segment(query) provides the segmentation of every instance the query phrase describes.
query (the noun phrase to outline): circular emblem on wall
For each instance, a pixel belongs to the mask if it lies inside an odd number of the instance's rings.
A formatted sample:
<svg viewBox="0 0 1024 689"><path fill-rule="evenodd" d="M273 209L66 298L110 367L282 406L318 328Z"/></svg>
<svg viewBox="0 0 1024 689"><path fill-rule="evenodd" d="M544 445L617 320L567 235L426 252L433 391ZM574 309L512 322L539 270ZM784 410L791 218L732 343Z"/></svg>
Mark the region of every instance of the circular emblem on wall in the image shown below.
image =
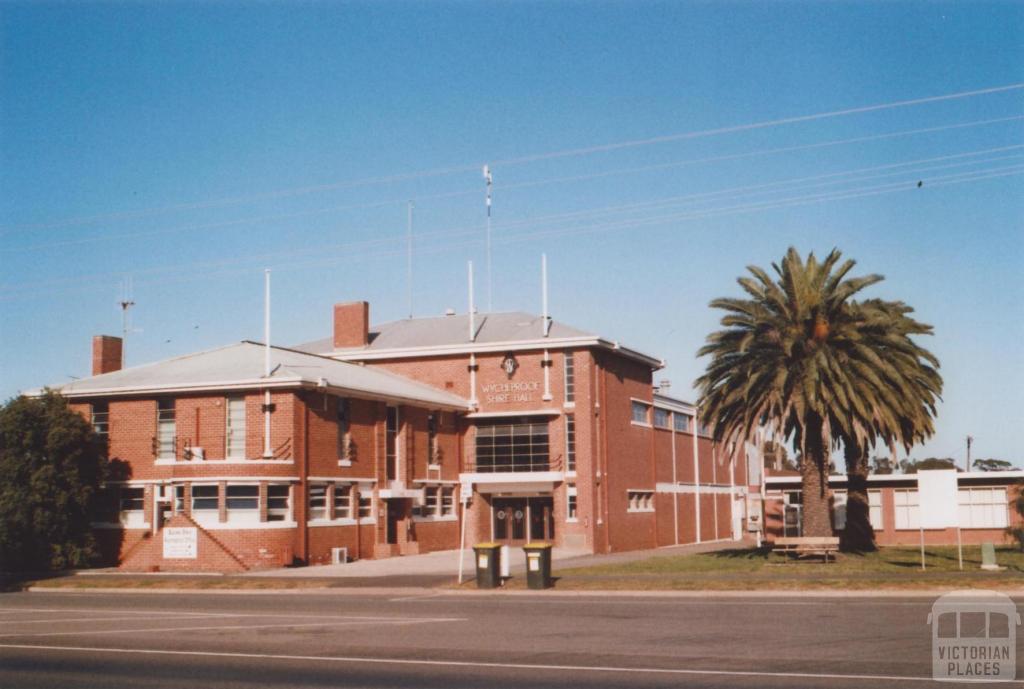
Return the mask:
<svg viewBox="0 0 1024 689"><path fill-rule="evenodd" d="M513 354L510 353L505 355L501 363L502 368L508 377L512 377L518 368L519 364Z"/></svg>
<svg viewBox="0 0 1024 689"><path fill-rule="evenodd" d="M506 511L504 510L499 510L495 515L498 520L502 520L506 519L507 515Z"/></svg>
<svg viewBox="0 0 1024 689"><path fill-rule="evenodd" d="M516 510L514 513L514 518L518 521L523 519L524 517L524 512L521 510Z"/></svg>

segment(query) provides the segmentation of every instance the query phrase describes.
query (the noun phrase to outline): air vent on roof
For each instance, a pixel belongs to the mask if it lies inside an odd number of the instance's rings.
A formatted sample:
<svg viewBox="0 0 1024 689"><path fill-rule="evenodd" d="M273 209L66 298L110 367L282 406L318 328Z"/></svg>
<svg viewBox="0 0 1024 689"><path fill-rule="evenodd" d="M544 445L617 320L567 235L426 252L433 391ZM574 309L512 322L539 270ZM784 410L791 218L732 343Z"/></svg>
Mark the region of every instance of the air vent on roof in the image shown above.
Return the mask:
<svg viewBox="0 0 1024 689"><path fill-rule="evenodd" d="M456 312L454 308L447 308L445 312L445 316L455 316Z"/></svg>

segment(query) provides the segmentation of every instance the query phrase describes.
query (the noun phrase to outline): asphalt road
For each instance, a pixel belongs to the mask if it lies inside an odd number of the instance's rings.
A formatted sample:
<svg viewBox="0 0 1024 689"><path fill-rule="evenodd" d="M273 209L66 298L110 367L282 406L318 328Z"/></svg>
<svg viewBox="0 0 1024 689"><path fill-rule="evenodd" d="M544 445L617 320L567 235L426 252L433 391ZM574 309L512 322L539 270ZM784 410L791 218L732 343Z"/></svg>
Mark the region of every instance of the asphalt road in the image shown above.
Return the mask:
<svg viewBox="0 0 1024 689"><path fill-rule="evenodd" d="M5 689L101 687L107 688L392 687L454 689L462 687L786 687L910 687L931 684L931 639L926 620L932 600L919 598L722 598L574 596L550 592L528 596L392 595L301 593L247 594L26 593L0 594L0 686ZM1024 651L1018 638L1018 678L1024 677Z"/></svg>

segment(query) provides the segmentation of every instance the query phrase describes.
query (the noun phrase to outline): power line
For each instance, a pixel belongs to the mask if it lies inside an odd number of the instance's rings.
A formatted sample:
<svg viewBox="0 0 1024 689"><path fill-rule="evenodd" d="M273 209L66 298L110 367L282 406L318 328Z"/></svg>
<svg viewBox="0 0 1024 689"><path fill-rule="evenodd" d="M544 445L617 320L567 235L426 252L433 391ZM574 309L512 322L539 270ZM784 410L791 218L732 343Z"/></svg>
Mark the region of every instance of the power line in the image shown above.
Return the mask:
<svg viewBox="0 0 1024 689"><path fill-rule="evenodd" d="M498 243L513 243L543 238L560 237L650 226L676 221L683 221L743 213L756 212L791 206L864 197L913 189L910 181L904 181L871 187L788 198L751 204L744 204L643 218L627 219L610 223L568 228L558 228L530 233L509 234L500 239ZM1015 175L1024 173L1024 164L963 173L930 179L927 186L936 187ZM373 253L359 253L348 251L341 257L277 263L274 269L286 269L316 265L330 265L346 260L398 255L402 249ZM238 274L250 272L252 268L247 267L215 272L203 271L192 271L184 278L160 279L160 284L195 281L224 274ZM439 244L423 249L423 253L448 252L456 248L480 245L483 240L473 232L474 239L465 242ZM79 280L73 287L60 288L47 292L52 293L86 287ZM180 265L149 270L155 272L179 269ZM237 260L258 261L264 258L252 256ZM33 296L47 293L32 289ZM0 300L9 301L12 297L0 295ZM393 237L376 242L395 242Z"/></svg>
<svg viewBox="0 0 1024 689"><path fill-rule="evenodd" d="M1024 82L1006 85L823 112L731 126L681 133L643 139L636 139L587 147L560 150L498 160L492 165L519 165L542 161L708 137L743 132L852 115L974 97L1023 89ZM243 196L235 196L200 202L190 202L133 211L124 211L69 218L48 223L25 224L1 227L4 232L16 229L51 229L64 226L116 219L134 218L174 211L202 209L301 195L312 193L453 174L481 168L482 163L442 167L417 171L278 190Z"/></svg>
<svg viewBox="0 0 1024 689"><path fill-rule="evenodd" d="M689 159L647 166L623 168L581 175L541 179L511 184L493 184L494 189L510 190L593 179L617 175L660 170L691 165L711 163L857 143L1007 122L1024 120L1024 115L1020 115L945 125L785 147L764 149L717 156ZM158 229L53 241L13 247L0 247L0 251L9 253L65 247L107 241L134 239L184 232L234 227L275 220L291 219L341 211L376 208L408 203L410 198L365 203L337 205L295 212L255 216L230 220L180 225ZM464 190L415 196L412 200L418 202L478 194L477 188Z"/></svg>

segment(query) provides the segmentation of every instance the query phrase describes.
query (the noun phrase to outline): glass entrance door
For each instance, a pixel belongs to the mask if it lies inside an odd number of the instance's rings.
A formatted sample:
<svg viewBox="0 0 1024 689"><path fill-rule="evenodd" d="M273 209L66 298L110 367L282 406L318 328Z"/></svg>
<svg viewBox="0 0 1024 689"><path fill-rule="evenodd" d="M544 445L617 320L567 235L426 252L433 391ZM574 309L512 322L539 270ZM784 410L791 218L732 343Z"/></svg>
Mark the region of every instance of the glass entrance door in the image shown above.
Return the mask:
<svg viewBox="0 0 1024 689"><path fill-rule="evenodd" d="M529 541L552 541L554 536L553 497L523 498L494 498L492 502L493 530L495 541L512 545L521 545Z"/></svg>

